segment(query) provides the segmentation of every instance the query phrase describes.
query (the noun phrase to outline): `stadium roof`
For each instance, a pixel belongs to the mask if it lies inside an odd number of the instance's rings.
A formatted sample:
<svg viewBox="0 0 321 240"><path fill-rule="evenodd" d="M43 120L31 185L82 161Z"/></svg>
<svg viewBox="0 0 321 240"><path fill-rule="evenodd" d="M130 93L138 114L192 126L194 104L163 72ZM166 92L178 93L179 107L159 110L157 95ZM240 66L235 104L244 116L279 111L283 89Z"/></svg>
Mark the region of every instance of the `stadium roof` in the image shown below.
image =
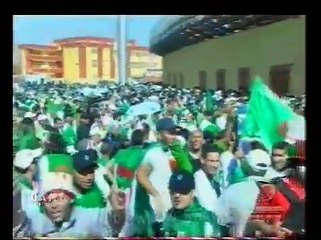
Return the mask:
<svg viewBox="0 0 321 240"><path fill-rule="evenodd" d="M197 16L185 16L177 17L169 22L167 25L163 24L162 28L155 26L155 28L159 30L152 33L150 44L150 51L154 53L162 56L190 45L196 44L200 42L221 37L226 36L250 29L270 24L292 18L297 18L301 15L199 15Z"/></svg>

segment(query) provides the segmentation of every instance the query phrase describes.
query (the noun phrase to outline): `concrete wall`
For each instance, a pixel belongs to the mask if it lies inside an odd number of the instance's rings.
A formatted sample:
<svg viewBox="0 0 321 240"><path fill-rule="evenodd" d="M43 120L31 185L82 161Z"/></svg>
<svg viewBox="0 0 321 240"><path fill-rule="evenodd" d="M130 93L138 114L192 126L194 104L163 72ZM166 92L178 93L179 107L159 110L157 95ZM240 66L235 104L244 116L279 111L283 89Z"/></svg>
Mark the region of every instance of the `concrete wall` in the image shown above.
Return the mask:
<svg viewBox="0 0 321 240"><path fill-rule="evenodd" d="M289 92L295 94L300 94L305 92L305 16L296 19L292 19L257 28L237 33L232 35L211 40L187 47L167 55L163 59L164 68L163 81L169 83L168 75L176 74L178 80L179 74L183 73L184 79L184 87L193 87L199 85L199 71L203 70L207 72L207 84L208 88L216 88L216 71L219 69L226 69L226 88L238 89L238 68L249 67L252 76L259 75L268 82L270 67L276 65L293 64L291 72L290 87Z"/></svg>

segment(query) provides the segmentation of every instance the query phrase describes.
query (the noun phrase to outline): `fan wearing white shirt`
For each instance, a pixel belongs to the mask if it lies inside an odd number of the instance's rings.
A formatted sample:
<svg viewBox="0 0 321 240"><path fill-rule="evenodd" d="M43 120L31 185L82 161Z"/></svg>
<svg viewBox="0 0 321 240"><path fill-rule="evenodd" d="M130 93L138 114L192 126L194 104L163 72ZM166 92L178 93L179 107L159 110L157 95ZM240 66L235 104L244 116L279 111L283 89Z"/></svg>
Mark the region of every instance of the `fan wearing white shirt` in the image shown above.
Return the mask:
<svg viewBox="0 0 321 240"><path fill-rule="evenodd" d="M158 138L161 144L157 144L150 148L146 153L142 163L137 172L137 180L143 189L148 193L150 201L150 206L152 207L154 219L150 219L154 222L160 222L164 220L166 213L171 207L171 201L168 186L169 180L176 165L176 162L168 147L176 141L176 127L172 119L168 118L163 118L156 123L156 128L158 132Z"/></svg>
<svg viewBox="0 0 321 240"><path fill-rule="evenodd" d="M195 179L195 192L201 206L217 215L218 212L217 207L217 200L220 195L222 191L223 179L220 169L220 156L218 150L214 147L210 145L204 145L202 150L202 154L200 159L201 163L201 169L197 171L194 175Z"/></svg>

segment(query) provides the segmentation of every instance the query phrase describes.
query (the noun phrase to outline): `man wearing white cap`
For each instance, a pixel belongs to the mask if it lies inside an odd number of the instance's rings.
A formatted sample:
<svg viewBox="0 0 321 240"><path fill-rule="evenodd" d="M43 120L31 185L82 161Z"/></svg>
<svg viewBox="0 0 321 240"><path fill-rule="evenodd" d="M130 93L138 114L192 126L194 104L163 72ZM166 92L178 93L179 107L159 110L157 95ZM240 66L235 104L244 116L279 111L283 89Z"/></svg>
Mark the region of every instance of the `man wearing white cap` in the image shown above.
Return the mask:
<svg viewBox="0 0 321 240"><path fill-rule="evenodd" d="M24 116L24 118L28 118L35 119L35 115L36 116L34 113L30 112L26 112Z"/></svg>
<svg viewBox="0 0 321 240"><path fill-rule="evenodd" d="M220 224L231 227L230 232L231 236L235 237L239 237L256 235L258 232L264 236L284 236L286 230L280 227L282 218L287 212L289 208L289 204L282 194L277 191L274 186L268 183L264 176L271 163L271 159L267 152L260 149L256 149L250 151L242 162L242 170L248 177L241 182L236 183L227 188L219 198L218 203L217 212ZM266 207L278 208L278 212L267 212Z"/></svg>
<svg viewBox="0 0 321 240"><path fill-rule="evenodd" d="M36 204L30 205L27 213L27 217L24 226L22 235L25 237L74 237L78 238L85 237L109 237L111 234L111 228L109 222L108 210L105 208L85 208L74 206L75 194L73 187L73 169L72 162L67 158L60 158L55 161L48 161L48 158L43 158L39 161L43 165L42 172L43 177L40 187L40 191L38 195L39 199L40 207Z"/></svg>
<svg viewBox="0 0 321 240"><path fill-rule="evenodd" d="M42 141L40 142L44 142L46 139L48 135L48 132L44 127L46 124L49 125L49 122L47 116L43 114L39 114L37 118L37 121L35 121L35 125L36 137Z"/></svg>
<svg viewBox="0 0 321 240"><path fill-rule="evenodd" d="M36 175L36 158L42 154L42 149L38 149L34 150L25 149L18 152L15 157L14 164L14 173L16 174L13 185L14 190L13 191L14 204L13 211L14 220L13 222L13 226L17 226L22 220L22 214L24 214L34 199L36 191L36 183L34 179Z"/></svg>

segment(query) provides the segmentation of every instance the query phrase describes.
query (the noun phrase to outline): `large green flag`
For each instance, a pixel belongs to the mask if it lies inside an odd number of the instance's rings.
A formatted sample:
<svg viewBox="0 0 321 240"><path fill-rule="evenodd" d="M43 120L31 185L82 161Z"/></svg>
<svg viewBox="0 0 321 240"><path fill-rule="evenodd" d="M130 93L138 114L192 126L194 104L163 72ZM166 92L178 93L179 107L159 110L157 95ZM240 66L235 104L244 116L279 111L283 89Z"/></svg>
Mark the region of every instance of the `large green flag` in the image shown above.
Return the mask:
<svg viewBox="0 0 321 240"><path fill-rule="evenodd" d="M251 91L250 100L248 106L248 112L245 121L245 125L242 136L255 137L259 137L267 149L271 150L273 144L284 140L284 136L280 133L280 129L282 125L293 119L294 115L295 115L291 108L281 102L281 101L263 82L259 77L256 77L251 85Z"/></svg>

